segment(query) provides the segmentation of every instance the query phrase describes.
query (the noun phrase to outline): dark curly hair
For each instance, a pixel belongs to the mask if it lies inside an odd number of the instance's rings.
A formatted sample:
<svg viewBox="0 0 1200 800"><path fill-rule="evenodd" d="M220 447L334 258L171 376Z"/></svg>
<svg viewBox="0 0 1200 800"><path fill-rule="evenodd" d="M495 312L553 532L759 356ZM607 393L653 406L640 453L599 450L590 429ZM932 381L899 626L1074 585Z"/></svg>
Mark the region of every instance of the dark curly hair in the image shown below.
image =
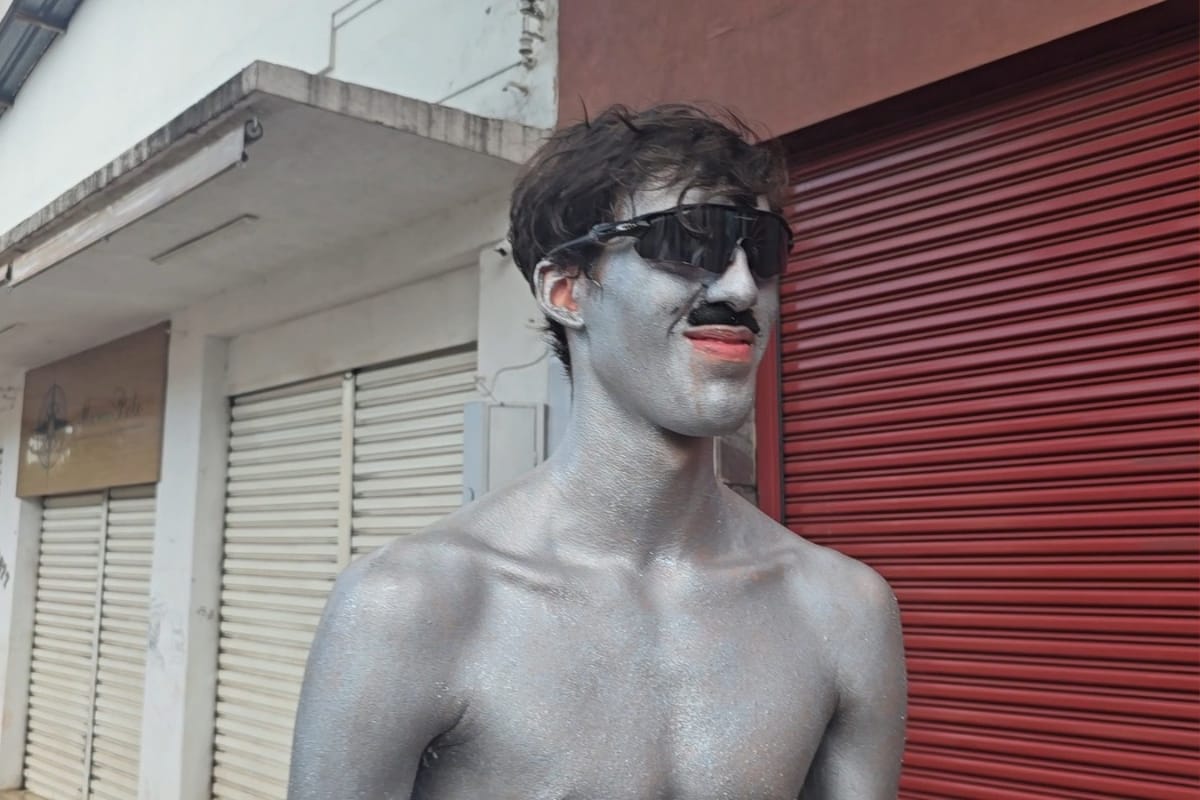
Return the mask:
<svg viewBox="0 0 1200 800"><path fill-rule="evenodd" d="M748 125L727 109L708 110L691 104L662 104L639 112L616 104L594 118L557 130L525 166L511 196L509 241L515 263L531 286L536 265L556 246L581 236L597 223L614 221L618 206L640 189L679 185L682 194L693 188L726 194L735 202L753 204L764 194L775 211L779 209L787 183L781 148L773 143L762 143ZM570 376L570 359L564 327L552 320L546 320L554 351ZM588 274L598 252L580 252L580 268Z"/></svg>

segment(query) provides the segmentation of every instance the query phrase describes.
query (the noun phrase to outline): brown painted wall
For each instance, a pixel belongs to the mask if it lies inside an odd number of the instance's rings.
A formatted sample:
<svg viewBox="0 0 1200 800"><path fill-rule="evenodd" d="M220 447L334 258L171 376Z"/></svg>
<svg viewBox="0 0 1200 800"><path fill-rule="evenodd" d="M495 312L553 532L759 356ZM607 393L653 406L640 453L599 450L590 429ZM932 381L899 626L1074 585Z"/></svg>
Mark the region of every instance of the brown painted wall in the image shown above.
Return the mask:
<svg viewBox="0 0 1200 800"><path fill-rule="evenodd" d="M591 112L617 101L637 105L666 100L709 100L728 105L777 136L1155 4L1156 0L560 0L559 41L559 122L581 119L581 97Z"/></svg>

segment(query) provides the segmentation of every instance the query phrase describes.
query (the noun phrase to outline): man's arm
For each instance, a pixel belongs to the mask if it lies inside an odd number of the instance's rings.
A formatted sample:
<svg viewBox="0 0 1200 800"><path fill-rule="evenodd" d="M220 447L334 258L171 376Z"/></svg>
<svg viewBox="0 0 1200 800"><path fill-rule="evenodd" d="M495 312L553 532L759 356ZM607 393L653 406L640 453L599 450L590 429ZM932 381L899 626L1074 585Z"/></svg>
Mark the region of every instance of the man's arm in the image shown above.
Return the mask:
<svg viewBox="0 0 1200 800"><path fill-rule="evenodd" d="M893 593L885 581L871 569L856 563L849 576L847 589L854 602L847 610L848 624L837 634L842 644L838 653L838 705L809 771L801 800L896 800L904 742L907 689L899 611Z"/></svg>
<svg viewBox="0 0 1200 800"><path fill-rule="evenodd" d="M424 749L434 738L448 730L463 712L445 686L455 649L452 632L463 630L452 617L458 604L438 600L432 585L440 570L414 552L406 560L384 551L354 563L338 578L319 625L308 661L296 720L288 794L289 800L328 800L332 798L368 798L384 800L408 800Z"/></svg>

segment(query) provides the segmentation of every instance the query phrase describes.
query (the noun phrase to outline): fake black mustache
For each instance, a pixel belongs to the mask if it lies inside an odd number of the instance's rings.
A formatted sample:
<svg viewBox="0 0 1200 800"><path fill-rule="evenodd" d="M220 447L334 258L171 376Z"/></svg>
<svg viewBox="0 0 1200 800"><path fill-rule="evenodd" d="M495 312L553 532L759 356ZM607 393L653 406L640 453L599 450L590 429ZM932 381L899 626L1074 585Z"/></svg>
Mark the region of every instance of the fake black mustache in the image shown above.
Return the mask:
<svg viewBox="0 0 1200 800"><path fill-rule="evenodd" d="M692 326L715 325L744 326L755 334L759 333L760 328L752 312L748 310L737 311L727 304L723 303L701 305L688 314L687 322Z"/></svg>

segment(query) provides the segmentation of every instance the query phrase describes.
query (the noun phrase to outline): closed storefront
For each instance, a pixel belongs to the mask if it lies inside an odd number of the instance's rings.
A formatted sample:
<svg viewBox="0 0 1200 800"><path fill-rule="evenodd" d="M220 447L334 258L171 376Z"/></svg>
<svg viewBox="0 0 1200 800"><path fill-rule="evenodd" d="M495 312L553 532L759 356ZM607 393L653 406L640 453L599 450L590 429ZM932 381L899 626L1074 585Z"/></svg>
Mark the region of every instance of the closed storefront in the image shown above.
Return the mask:
<svg viewBox="0 0 1200 800"><path fill-rule="evenodd" d="M44 501L38 563L25 772L26 787L47 800L124 800L137 795L144 666L146 653L151 556L154 522L154 488L140 487L99 493L48 498Z"/></svg>
<svg viewBox="0 0 1200 800"><path fill-rule="evenodd" d="M220 612L220 635L213 796L225 800L285 797L293 724L305 662L319 616L337 573L349 562L399 536L421 530L456 509L462 498L463 404L475 397L476 352L467 350L417 358L393 365L237 397L232 400L225 537Z"/></svg>
<svg viewBox="0 0 1200 800"><path fill-rule="evenodd" d="M26 372L21 412L17 493L32 512L29 542L32 608L27 717L22 768L25 787L45 800L122 800L138 796L142 718L148 642L158 634L150 626L149 613L168 330L157 325Z"/></svg>
<svg viewBox="0 0 1200 800"><path fill-rule="evenodd" d="M902 114L898 125L858 127L859 135L794 148L791 215L799 244L781 291L782 513L799 534L872 564L890 580L902 605L910 676L910 721L902 791L904 798L1147 798L1181 800L1198 796L1197 533L1197 33L1194 28L1129 43L1126 47L917 115Z"/></svg>

